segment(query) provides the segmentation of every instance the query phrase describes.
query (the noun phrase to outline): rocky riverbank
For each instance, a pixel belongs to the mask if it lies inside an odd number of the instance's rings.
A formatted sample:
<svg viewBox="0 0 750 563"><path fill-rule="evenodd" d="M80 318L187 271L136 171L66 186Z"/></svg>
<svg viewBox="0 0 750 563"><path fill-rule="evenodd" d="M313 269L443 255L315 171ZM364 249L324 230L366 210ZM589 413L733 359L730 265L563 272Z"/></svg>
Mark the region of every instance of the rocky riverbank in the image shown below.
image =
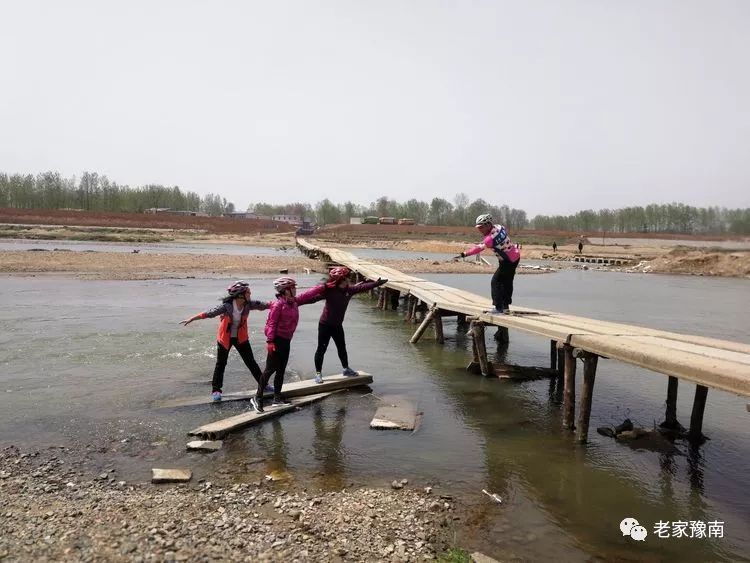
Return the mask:
<svg viewBox="0 0 750 563"><path fill-rule="evenodd" d="M414 561L434 559L449 548L459 508L452 498L442 498L428 490L359 488L328 493L286 488L277 482L242 483L220 475L225 481L191 483L187 485L156 485L118 480L114 473L90 474L76 462L74 453L62 447L28 453L11 446L1 450L0 467L0 561L311 561Z"/></svg>

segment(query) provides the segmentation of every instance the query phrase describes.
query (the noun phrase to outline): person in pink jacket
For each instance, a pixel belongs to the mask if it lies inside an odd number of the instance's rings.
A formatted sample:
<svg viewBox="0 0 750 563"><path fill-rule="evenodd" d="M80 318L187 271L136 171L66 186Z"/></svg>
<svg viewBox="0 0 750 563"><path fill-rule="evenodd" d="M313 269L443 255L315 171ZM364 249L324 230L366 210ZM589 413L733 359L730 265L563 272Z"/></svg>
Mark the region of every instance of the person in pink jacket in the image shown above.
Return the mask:
<svg viewBox="0 0 750 563"><path fill-rule="evenodd" d="M460 257L464 257L478 254L487 248L492 249L498 258L499 265L492 278L491 285L491 292L494 309L486 312L490 314L506 314L510 313L509 306L512 302L513 284L516 269L520 261L520 249L512 243L505 227L501 225L494 225L492 216L488 214L483 214L476 217L475 226L483 236L482 242L461 253Z"/></svg>
<svg viewBox="0 0 750 563"><path fill-rule="evenodd" d="M296 296L296 281L289 277L282 277L274 280L273 284L276 291L276 299L270 303L270 308L265 327L265 333L267 352L266 364L258 386L255 397L251 399L252 408L257 412L264 412L263 405L263 393L270 379L271 375L275 374L274 381L274 393L273 404L289 404L280 396L290 352L290 344L298 323L299 317L298 306L314 302L319 292L314 288Z"/></svg>

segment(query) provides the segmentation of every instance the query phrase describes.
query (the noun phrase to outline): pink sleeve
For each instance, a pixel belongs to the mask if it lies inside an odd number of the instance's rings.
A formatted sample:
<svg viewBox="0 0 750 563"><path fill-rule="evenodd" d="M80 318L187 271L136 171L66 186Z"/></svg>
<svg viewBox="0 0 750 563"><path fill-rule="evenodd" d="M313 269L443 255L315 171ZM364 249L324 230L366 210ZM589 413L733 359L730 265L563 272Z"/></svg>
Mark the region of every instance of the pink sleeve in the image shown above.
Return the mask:
<svg viewBox="0 0 750 563"><path fill-rule="evenodd" d="M325 284L320 284L296 296L295 300L298 305L303 305L312 303L322 298L326 288Z"/></svg>
<svg viewBox="0 0 750 563"><path fill-rule="evenodd" d="M470 256L478 254L482 252L487 246L486 240L485 238L485 242L480 243L474 246L468 250L463 253L467 256ZM490 238L489 236L490 240L491 242L491 236Z"/></svg>
<svg viewBox="0 0 750 563"><path fill-rule="evenodd" d="M276 335L276 331L281 311L281 301L277 299L277 300L271 303L269 313L268 315L264 332L267 342L272 342Z"/></svg>

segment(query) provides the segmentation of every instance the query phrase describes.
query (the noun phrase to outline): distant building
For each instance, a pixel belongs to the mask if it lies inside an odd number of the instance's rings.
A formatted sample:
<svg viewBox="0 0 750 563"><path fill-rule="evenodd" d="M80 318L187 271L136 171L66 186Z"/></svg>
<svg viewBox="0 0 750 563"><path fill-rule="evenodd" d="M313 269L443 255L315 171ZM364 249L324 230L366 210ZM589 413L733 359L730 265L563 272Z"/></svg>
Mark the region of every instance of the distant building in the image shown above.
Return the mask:
<svg viewBox="0 0 750 563"><path fill-rule="evenodd" d="M228 213L223 213L223 217L238 219L244 219L265 220L270 221L272 220L271 216L265 216L250 212L230 212Z"/></svg>
<svg viewBox="0 0 750 563"><path fill-rule="evenodd" d="M363 218L361 217L350 217L350 224L362 224L363 220Z"/></svg>
<svg viewBox="0 0 750 563"><path fill-rule="evenodd" d="M207 217L210 216L206 213L198 211L186 210L174 210L170 208L149 208L144 210L144 213L149 214L168 214L173 215L188 216Z"/></svg>
<svg viewBox="0 0 750 563"><path fill-rule="evenodd" d="M303 222L302 216L294 215L274 215L271 219L278 222L282 222L297 226L301 226Z"/></svg>
<svg viewBox="0 0 750 563"><path fill-rule="evenodd" d="M362 221L363 224L378 224L379 222L379 218L375 216L366 216Z"/></svg>
<svg viewBox="0 0 750 563"><path fill-rule="evenodd" d="M396 219L393 217L380 217L379 219L379 223L382 224L392 224L390 225L396 224Z"/></svg>
<svg viewBox="0 0 750 563"><path fill-rule="evenodd" d="M410 218L402 218L398 220L398 224L401 225L413 225L415 224L415 220Z"/></svg>

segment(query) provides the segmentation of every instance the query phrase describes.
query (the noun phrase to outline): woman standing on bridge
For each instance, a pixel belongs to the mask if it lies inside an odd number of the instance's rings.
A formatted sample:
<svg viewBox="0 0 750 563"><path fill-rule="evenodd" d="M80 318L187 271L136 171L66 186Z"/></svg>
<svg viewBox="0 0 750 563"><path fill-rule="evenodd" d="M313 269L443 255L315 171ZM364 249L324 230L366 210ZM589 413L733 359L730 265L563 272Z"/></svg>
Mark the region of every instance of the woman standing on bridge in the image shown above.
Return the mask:
<svg viewBox="0 0 750 563"><path fill-rule="evenodd" d="M249 341L247 321L250 310L267 310L270 304L259 301L250 300L251 293L248 282L238 281L226 288L228 295L224 297L221 304L214 308L184 320L179 323L185 326L196 320L216 317L220 315L221 319L217 332L217 355L212 384L212 401L218 401L222 400L222 390L224 374L230 350L233 345L259 385L262 373L254 357Z"/></svg>
<svg viewBox="0 0 750 563"><path fill-rule="evenodd" d="M349 278L350 271L347 267L335 267L330 270L328 280L312 290L316 292L315 301L325 299L325 304L318 324L318 345L314 357L316 375L315 376L315 383L323 383L321 371L324 357L331 338L334 340L343 369L343 376L354 376L358 373L349 367L343 322L350 299L356 294L367 291L385 284L388 280L379 279L373 282L361 282L351 286Z"/></svg>
<svg viewBox="0 0 750 563"><path fill-rule="evenodd" d="M492 248L499 260L499 266L492 278L491 285L491 292L494 309L486 312L490 314L509 314L509 306L512 302L513 284L516 269L520 260L520 249L512 244L505 227L501 225L494 225L492 216L488 214L483 214L476 217L475 226L483 236L483 241L459 255L463 257L479 254L486 248Z"/></svg>

